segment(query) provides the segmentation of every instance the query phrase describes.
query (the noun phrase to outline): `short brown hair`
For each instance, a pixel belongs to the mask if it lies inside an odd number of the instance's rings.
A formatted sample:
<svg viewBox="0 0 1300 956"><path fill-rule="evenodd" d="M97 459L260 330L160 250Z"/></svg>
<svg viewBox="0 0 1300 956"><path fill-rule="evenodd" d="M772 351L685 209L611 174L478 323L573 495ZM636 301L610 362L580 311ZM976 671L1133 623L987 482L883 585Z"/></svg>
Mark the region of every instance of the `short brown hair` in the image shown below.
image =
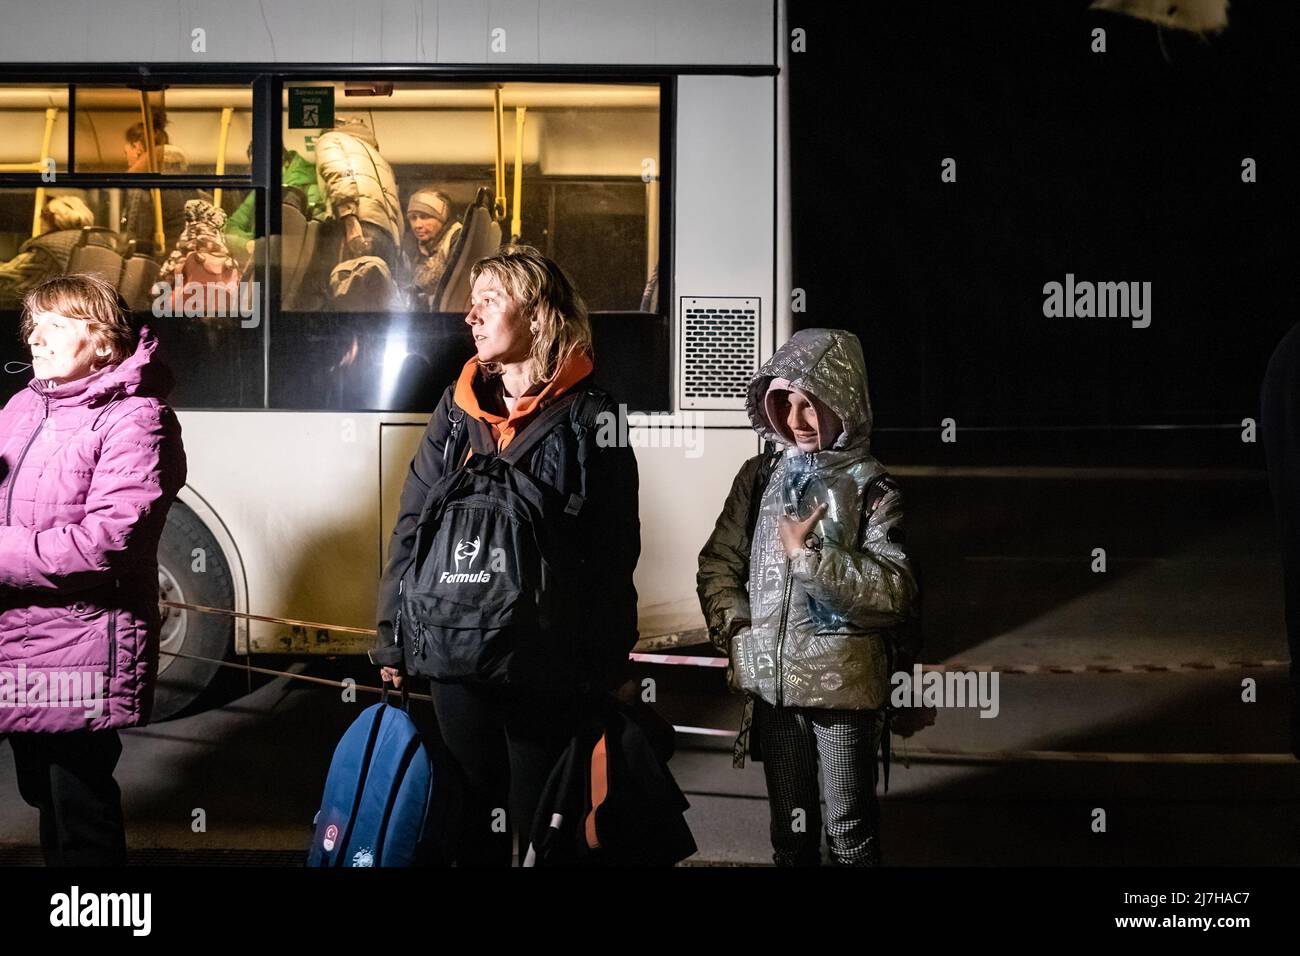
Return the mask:
<svg viewBox="0 0 1300 956"><path fill-rule="evenodd" d="M20 335L25 344L33 331L35 315L46 312L87 321L89 335L97 350L105 347L110 353L105 361L96 363L96 368L119 363L134 353L135 335L130 325L127 311L114 286L100 277L88 274L71 274L58 276L42 281L24 296Z"/></svg>
<svg viewBox="0 0 1300 956"><path fill-rule="evenodd" d="M505 245L496 255L478 260L471 269L470 280L474 284L482 273L496 279L509 294L526 320L539 326L530 351L533 382L547 382L556 375L574 353L592 356L592 339L587 307L569 279L558 265L530 245ZM501 374L499 363L483 363L481 367L487 375Z"/></svg>

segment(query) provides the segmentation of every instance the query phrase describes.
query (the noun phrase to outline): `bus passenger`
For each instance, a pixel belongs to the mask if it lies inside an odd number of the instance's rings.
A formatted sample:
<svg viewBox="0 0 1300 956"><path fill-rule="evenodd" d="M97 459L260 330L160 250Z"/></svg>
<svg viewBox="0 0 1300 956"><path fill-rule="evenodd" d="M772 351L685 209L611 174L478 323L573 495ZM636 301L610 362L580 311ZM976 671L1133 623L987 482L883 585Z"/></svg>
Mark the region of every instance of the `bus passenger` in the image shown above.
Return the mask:
<svg viewBox="0 0 1300 956"><path fill-rule="evenodd" d="M124 199L120 230L135 242L135 252L160 259L166 252L169 244L179 235L184 225L184 207L187 200L200 195L194 190L161 189L160 193L163 217L164 245L158 248L155 235L156 219L151 190L134 189L128 191ZM188 162L183 152L168 142L165 110L154 110L152 116L155 155L152 167L161 173L185 173L188 168ZM124 147L128 173L147 173L151 170L143 122L138 122L127 129Z"/></svg>
<svg viewBox="0 0 1300 956"><path fill-rule="evenodd" d="M31 350L33 379L0 410L0 493L5 503L0 538L0 736L9 735L22 799L40 811L40 839L47 866L124 865L126 852L120 791L112 776L122 748L116 730L148 723L152 703L161 625L156 552L168 510L187 477L179 422L165 400L174 379L155 354L158 342L146 329L134 334L113 285L95 276L69 275L50 279L33 289L25 298L21 332Z"/></svg>
<svg viewBox="0 0 1300 956"><path fill-rule="evenodd" d="M160 270L158 279L166 288L156 290L171 295L173 315L195 314L194 304L202 302L202 316L230 316L238 313L240 270L224 241L225 212L205 201L195 199L187 202L185 208L186 223L177 244Z"/></svg>
<svg viewBox="0 0 1300 956"><path fill-rule="evenodd" d="M82 199L75 196L60 196L49 200L41 212L42 233L24 242L15 258L0 265L0 309L15 309L20 307L23 297L43 280L65 273L73 250L81 237L81 229L94 225L94 215Z"/></svg>
<svg viewBox="0 0 1300 956"><path fill-rule="evenodd" d="M324 219L325 205L317 178L317 166L294 151L286 148L282 152L282 167L281 182L283 187L293 187L302 191L307 201L307 208L302 210L306 219L314 220ZM256 230L256 198L255 191L250 190L236 209L228 216L224 230L228 249L242 265L246 265L252 254L252 246ZM248 148L250 163L252 147L251 141Z"/></svg>
<svg viewBox="0 0 1300 956"><path fill-rule="evenodd" d="M378 257L386 263L391 273L397 270L402 232L402 213L396 180L390 165L380 154L377 138L362 118L341 116L336 119L335 128L322 135L316 143L317 175L331 216L343 225L342 244L337 261L368 256Z"/></svg>
<svg viewBox="0 0 1300 956"><path fill-rule="evenodd" d="M770 834L777 866L820 865L822 795L826 804L825 830L834 863L861 867L880 863L875 752L881 744L892 670L908 668L908 623L914 613L918 585L902 541L902 506L900 492L868 449L872 418L861 346L856 336L840 330L808 329L796 333L758 372L748 390L747 411L758 434L782 449L744 463L699 559L698 592L712 641L731 658L731 686L749 695L746 711L757 725L755 759L763 760L770 802ZM819 793L818 764L825 786Z"/></svg>
<svg viewBox="0 0 1300 956"><path fill-rule="evenodd" d="M445 751L464 784L463 812L446 841L449 854L462 865L510 866L512 852L510 828L518 832L521 860L544 784L582 719L584 695L617 687L637 636L637 603L633 574L640 552L637 464L631 447L597 440L605 432L582 425L616 413L613 398L591 384L594 364L587 307L559 267L530 246L511 246L474 264L468 323L476 352L442 396L408 472L380 586L377 616L379 637L370 657L398 687L408 673L430 675L436 717ZM573 619L571 626L519 635L516 645L528 661L505 683L445 676L424 663L453 657L466 645L425 647L422 621L403 618L395 634L400 586L411 560L416 526L432 486L472 456L494 457L517 441L541 438L515 467L558 492L558 502L581 503L551 535L568 539L556 545L582 563L569 575L556 575L554 597ZM476 539L456 548L456 561L483 548L482 562L467 569L513 567L525 557ZM528 431L553 403L572 394L574 403L538 436ZM562 660L568 664L548 677L541 673ZM466 621L465 639L476 640L473 627ZM508 826L502 827L501 810L508 808Z"/></svg>
<svg viewBox="0 0 1300 956"><path fill-rule="evenodd" d="M453 247L462 230L461 222L453 220L451 202L447 195L430 187L420 187L408 198L406 210L410 231L403 241L403 255L406 274L409 278L412 307L431 309L437 305L433 301Z"/></svg>

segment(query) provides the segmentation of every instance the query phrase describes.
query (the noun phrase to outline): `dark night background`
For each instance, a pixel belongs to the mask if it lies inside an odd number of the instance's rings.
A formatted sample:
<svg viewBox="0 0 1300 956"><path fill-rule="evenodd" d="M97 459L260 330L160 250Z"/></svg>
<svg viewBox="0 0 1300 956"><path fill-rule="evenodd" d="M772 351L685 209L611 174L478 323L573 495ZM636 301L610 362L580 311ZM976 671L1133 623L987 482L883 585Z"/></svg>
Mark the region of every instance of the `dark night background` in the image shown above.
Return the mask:
<svg viewBox="0 0 1300 956"><path fill-rule="evenodd" d="M847 327L863 339L877 420L876 451L887 461L1263 466L1260 445L1242 443L1240 421L1258 415L1258 388L1269 354L1297 315L1294 281L1297 153L1291 141L1296 85L1294 14L1286 3L1233 2L1227 31L1205 39L1120 15L1089 11L1085 2L907 3L857 5L791 0L790 26L807 30L807 52L790 54L795 286L806 289L808 308L796 324ZM1044 318L1042 286L1070 272L1079 280L1152 282L1152 324L1137 330L1124 318ZM957 443L940 444L938 423L949 416L958 422ZM940 182L942 158L957 159L957 183ZM1107 53L1091 53L1091 30L1107 30ZM1241 160L1257 161L1257 183L1241 182Z"/></svg>

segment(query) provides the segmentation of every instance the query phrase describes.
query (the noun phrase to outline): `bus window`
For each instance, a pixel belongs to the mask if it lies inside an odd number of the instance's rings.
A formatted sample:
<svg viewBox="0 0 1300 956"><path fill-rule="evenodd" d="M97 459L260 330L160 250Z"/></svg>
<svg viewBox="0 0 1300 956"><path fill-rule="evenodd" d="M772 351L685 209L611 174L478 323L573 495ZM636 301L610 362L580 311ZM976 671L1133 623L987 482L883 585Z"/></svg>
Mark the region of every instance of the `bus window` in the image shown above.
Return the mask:
<svg viewBox="0 0 1300 956"><path fill-rule="evenodd" d="M370 82L349 80L287 83L281 123L287 160L312 167L315 178L299 184L298 211L285 208L279 288L283 319L270 339L270 393L272 406L427 411L472 351L462 318L468 303L470 266L512 239L537 247L567 270L592 312L597 339L604 314L631 335L612 335L663 352L630 364L667 379L667 324L654 296L659 255L660 88L659 84ZM656 387L640 390L649 408L667 403Z"/></svg>
<svg viewBox="0 0 1300 956"><path fill-rule="evenodd" d="M67 147L68 97L67 87L18 86L2 85L0 89L0 132L0 173L40 173L66 171L68 164Z"/></svg>
<svg viewBox="0 0 1300 956"><path fill-rule="evenodd" d="M153 190L51 187L0 189L0 316L14 328L24 295L43 280L63 273L94 273L114 283L139 324L148 323L158 337L178 380L170 400L179 407L262 407L264 402L261 306L254 283L256 269L242 269L228 253L209 192L162 187L155 210L193 202L185 212L190 218L165 259L141 252L130 234L122 229L122 212L134 192L152 199ZM0 362L28 362L26 346L14 335L0 341ZM18 375L5 377L4 392L11 395L26 379ZM33 220L40 222L35 235L30 234Z"/></svg>
<svg viewBox="0 0 1300 956"><path fill-rule="evenodd" d="M214 174L248 176L251 164L248 153L252 126L252 94L250 86L175 86L143 93L139 89L77 85L75 90L77 119L75 168L78 173L122 172L186 175ZM151 159L146 146L152 138L155 153ZM150 120L148 128L144 121L146 102Z"/></svg>
<svg viewBox="0 0 1300 956"><path fill-rule="evenodd" d="M314 165L323 218L336 226L329 244L316 248L316 255L328 269L368 252L387 266L392 287L366 297L355 290L367 283L338 279L319 290L336 311L462 311L462 282L443 281L462 228L483 233L471 211L479 202L489 210L487 236L471 235L458 241L476 251L516 237L562 262L595 309L636 310L656 266L657 236L653 235L659 156L659 86L651 85L528 83L474 85L348 82L291 84L285 91L283 130L285 149ZM329 125L299 129L305 117L330 120ZM330 115L301 106L332 103ZM500 138L495 96L500 89Z"/></svg>
<svg viewBox="0 0 1300 956"><path fill-rule="evenodd" d="M642 183L557 178L541 184L526 194L525 213L532 213L530 221L548 224L537 236L537 247L561 264L583 292L589 309L601 311L634 311L640 309L645 288L653 273L647 276L646 191Z"/></svg>

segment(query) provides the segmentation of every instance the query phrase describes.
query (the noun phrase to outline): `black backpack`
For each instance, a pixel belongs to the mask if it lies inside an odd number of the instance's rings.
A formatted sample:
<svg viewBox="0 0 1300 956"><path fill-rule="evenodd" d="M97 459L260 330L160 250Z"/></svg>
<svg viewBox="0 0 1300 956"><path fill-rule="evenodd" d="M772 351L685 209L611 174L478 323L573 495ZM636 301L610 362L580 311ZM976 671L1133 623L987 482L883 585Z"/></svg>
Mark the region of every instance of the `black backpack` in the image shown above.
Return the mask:
<svg viewBox="0 0 1300 956"><path fill-rule="evenodd" d="M675 746L674 727L641 701L626 705L610 695L586 701L587 715L551 771L539 799L530 834L531 843L522 866L584 866L589 867L672 866L698 851L684 814L690 806L668 768Z"/></svg>
<svg viewBox="0 0 1300 956"><path fill-rule="evenodd" d="M582 556L577 553L575 522L586 498L586 430L594 428L602 394L588 390L566 394L547 407L499 454L477 454L462 467L444 468L443 477L431 488L416 527L412 557L400 581L394 640L402 641L407 671L439 680L560 690L578 684L582 639ZM529 454L557 428L575 429L580 491L566 496L525 471ZM449 414L453 426L444 449L444 463L459 460L463 411L454 406Z"/></svg>

